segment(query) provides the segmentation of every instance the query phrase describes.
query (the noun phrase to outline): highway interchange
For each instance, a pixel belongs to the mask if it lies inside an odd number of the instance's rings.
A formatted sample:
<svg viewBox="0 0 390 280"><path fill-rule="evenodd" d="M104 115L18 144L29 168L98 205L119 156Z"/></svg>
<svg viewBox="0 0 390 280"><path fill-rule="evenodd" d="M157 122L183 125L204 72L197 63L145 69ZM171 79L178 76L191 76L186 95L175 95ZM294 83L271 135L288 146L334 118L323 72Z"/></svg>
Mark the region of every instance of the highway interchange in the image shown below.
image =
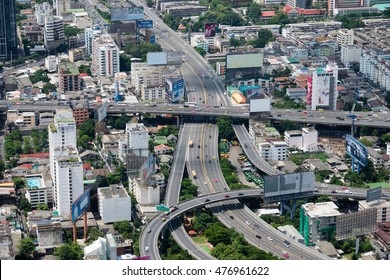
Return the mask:
<svg viewBox="0 0 390 280"><path fill-rule="evenodd" d="M230 192L219 167L218 152L218 128L214 125L185 123L180 130L179 141L175 150L174 158L166 191L165 204L169 206L178 204L179 209L172 213L167 222L162 222L162 212L147 223L141 234L140 241L140 252L142 256L148 256L152 259L160 259L158 240L163 227L169 225L176 242L197 259L214 259L196 245L185 231L178 216L193 208L208 205L223 224L243 234L249 243L275 255L281 257L283 249L288 251L290 259L328 259L330 258L290 239L291 246L287 249L284 244L285 236L260 219L250 210L242 205L236 198L242 193L242 198L262 195L262 189L254 189ZM199 103L198 107L192 108L171 104L164 106L148 104L124 105L110 105L107 113L143 113L216 116L225 115L241 118L249 118L249 109L245 107L232 107L228 96L224 95L224 88L222 83L211 68L198 53L165 25L158 16L151 12L142 1L132 0L135 5L145 7L145 13L149 19L153 19L155 29L161 33L159 42L163 48L183 52L186 61L181 68L186 82L186 88L189 93L189 101L195 101ZM275 170L258 155L254 144L244 126L235 126L234 129L249 160L261 171L270 175L275 175L280 172ZM351 121L343 112L322 112L310 111L303 122L345 125L350 125ZM179 204L180 186L186 166L189 175L193 169L197 175L193 180L200 192L200 197ZM295 110L271 109L270 119L278 120L287 119L294 121L302 122L303 113ZM55 107L62 107L56 102L36 102L32 104L11 104L12 109L28 110L34 105L36 110L49 110ZM361 113L364 117L355 126L364 125L386 127L390 127L386 114L372 122L367 113ZM327 194L363 197L365 193L358 193L362 190L354 190L352 194L334 193L330 191L338 189L337 186L319 189L321 185L317 185L319 194ZM0 107L5 108L10 102L0 101ZM189 139L194 140L194 147L189 149L188 144ZM41 61L28 66L40 65ZM261 240L255 236L261 235ZM100 18L99 23L104 23ZM205 79L205 73L209 78ZM266 237L272 237L271 241ZM84 101L73 101L76 103Z"/></svg>

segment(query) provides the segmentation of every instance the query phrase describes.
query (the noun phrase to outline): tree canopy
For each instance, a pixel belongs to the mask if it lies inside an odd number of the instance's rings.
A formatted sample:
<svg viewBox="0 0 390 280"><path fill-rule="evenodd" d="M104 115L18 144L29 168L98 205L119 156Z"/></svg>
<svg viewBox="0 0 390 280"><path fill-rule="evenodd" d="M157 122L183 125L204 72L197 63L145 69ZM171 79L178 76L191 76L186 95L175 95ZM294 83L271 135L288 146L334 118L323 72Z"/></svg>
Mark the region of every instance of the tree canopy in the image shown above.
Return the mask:
<svg viewBox="0 0 390 280"><path fill-rule="evenodd" d="M82 260L84 255L83 249L80 245L73 243L67 243L60 246L54 250L54 255L58 257L61 260Z"/></svg>
<svg viewBox="0 0 390 280"><path fill-rule="evenodd" d="M127 44L124 49L125 53L129 55L134 58L140 58L142 62L146 62L147 53L150 52L160 52L162 51L162 47L158 44L146 43L143 43L139 44Z"/></svg>

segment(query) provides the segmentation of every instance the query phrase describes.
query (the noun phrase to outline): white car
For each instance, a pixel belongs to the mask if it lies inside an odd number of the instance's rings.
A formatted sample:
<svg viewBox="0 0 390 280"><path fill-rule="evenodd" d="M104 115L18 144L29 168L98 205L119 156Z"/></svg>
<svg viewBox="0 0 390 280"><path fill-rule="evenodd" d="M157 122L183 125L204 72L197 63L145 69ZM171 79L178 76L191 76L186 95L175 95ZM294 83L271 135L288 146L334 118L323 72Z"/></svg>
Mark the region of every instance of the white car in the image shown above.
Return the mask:
<svg viewBox="0 0 390 280"><path fill-rule="evenodd" d="M268 236L267 239L271 241L273 240L272 237Z"/></svg>
<svg viewBox="0 0 390 280"><path fill-rule="evenodd" d="M149 247L145 247L145 251L148 252L149 251Z"/></svg>
<svg viewBox="0 0 390 280"><path fill-rule="evenodd" d="M248 221L244 222L248 225L250 225L250 222Z"/></svg>

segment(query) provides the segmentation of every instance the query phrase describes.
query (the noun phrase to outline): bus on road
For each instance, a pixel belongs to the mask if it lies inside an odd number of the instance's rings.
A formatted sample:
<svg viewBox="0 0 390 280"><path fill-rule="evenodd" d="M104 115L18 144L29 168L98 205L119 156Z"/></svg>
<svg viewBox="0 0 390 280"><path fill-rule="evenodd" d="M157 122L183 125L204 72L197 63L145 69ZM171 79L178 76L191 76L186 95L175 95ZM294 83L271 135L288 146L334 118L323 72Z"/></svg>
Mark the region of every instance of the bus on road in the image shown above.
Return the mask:
<svg viewBox="0 0 390 280"><path fill-rule="evenodd" d="M192 175L193 179L196 179L197 177L195 170L192 170Z"/></svg>

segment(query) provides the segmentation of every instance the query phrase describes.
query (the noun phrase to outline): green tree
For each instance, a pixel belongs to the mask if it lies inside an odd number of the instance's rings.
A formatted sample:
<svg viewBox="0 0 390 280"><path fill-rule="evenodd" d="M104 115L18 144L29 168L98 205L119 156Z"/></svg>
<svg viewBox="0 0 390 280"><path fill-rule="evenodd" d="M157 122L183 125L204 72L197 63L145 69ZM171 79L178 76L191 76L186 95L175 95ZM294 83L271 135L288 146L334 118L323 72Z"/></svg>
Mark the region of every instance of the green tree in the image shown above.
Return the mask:
<svg viewBox="0 0 390 280"><path fill-rule="evenodd" d="M88 232L88 238L86 243L89 244L93 243L96 240L100 237L102 237L104 236L103 232L101 232L98 228L94 227L92 227Z"/></svg>
<svg viewBox="0 0 390 280"><path fill-rule="evenodd" d="M79 66L78 69L80 73L85 73L90 76L92 75L90 66L88 65L83 64Z"/></svg>
<svg viewBox="0 0 390 280"><path fill-rule="evenodd" d="M38 204L37 206L37 210L42 210L46 211L50 209L49 208L47 204Z"/></svg>
<svg viewBox="0 0 390 280"><path fill-rule="evenodd" d="M41 81L45 82L49 82L50 80L50 79L44 71L45 70L39 69L33 74L29 76L30 79L33 84L34 84Z"/></svg>
<svg viewBox="0 0 390 280"><path fill-rule="evenodd" d="M23 149L23 153L25 154L29 154L33 152L33 149L32 148L30 139L28 137L24 137Z"/></svg>
<svg viewBox="0 0 390 280"><path fill-rule="evenodd" d="M57 89L56 85L49 83L47 83L43 86L42 91L45 94L49 94L56 91Z"/></svg>
<svg viewBox="0 0 390 280"><path fill-rule="evenodd" d="M19 247L19 255L16 256L16 259L21 260L29 260L33 259L33 253L35 250L35 246L32 238L24 238L26 239L22 239L20 244Z"/></svg>
<svg viewBox="0 0 390 280"><path fill-rule="evenodd" d="M216 246L217 244L221 243L226 244L226 245L231 243L230 236L231 238L231 232L218 222L213 224L207 229L206 229L204 233L210 243Z"/></svg>
<svg viewBox="0 0 390 280"><path fill-rule="evenodd" d="M127 44L124 48L125 53L129 55L133 58L140 58L142 62L146 62L146 57L148 52L160 52L162 51L162 47L158 44L146 43L143 43L139 44Z"/></svg>
<svg viewBox="0 0 390 280"><path fill-rule="evenodd" d="M301 125L293 122L289 120L282 120L280 123L280 130L283 135L286 130L297 130L301 128Z"/></svg>
<svg viewBox="0 0 390 280"><path fill-rule="evenodd" d="M229 41L230 46L235 47L237 47L243 45L240 39L232 38L230 38Z"/></svg>
<svg viewBox="0 0 390 280"><path fill-rule="evenodd" d="M125 239L129 239L133 230L132 226L131 226L129 221L121 221L117 222L114 222L113 225L114 229L118 231L122 236Z"/></svg>
<svg viewBox="0 0 390 280"><path fill-rule="evenodd" d="M146 0L146 3L148 7L152 7L154 3L154 1L152 0Z"/></svg>
<svg viewBox="0 0 390 280"><path fill-rule="evenodd" d="M194 47L194 48L203 58L206 54L206 52L203 48L199 47Z"/></svg>
<svg viewBox="0 0 390 280"><path fill-rule="evenodd" d="M24 178L20 177L15 177L14 179L13 177L13 182L15 185L16 190L18 190L22 189L26 187L26 180Z"/></svg>
<svg viewBox="0 0 390 280"><path fill-rule="evenodd" d="M230 141L235 137L235 133L232 126L232 118L227 116L221 116L217 118L217 124L219 131L219 138L222 139L226 139L229 141Z"/></svg>
<svg viewBox="0 0 390 280"><path fill-rule="evenodd" d="M196 216L193 226L194 230L199 231L199 230L203 230L204 231L208 226L210 224L214 222L215 222L215 220L212 215L208 214L210 213L203 212Z"/></svg>
<svg viewBox="0 0 390 280"><path fill-rule="evenodd" d="M91 142L95 137L95 121L92 119L88 119L81 124L79 128L79 133L83 135L87 135Z"/></svg>
<svg viewBox="0 0 390 280"><path fill-rule="evenodd" d="M80 245L73 243L67 243L60 246L54 250L54 255L58 257L61 260L82 260L84 255L83 249Z"/></svg>
<svg viewBox="0 0 390 280"><path fill-rule="evenodd" d="M73 36L75 36L83 32L83 29L79 29L79 28L66 25L65 24L64 33L65 37L68 37L66 38Z"/></svg>
<svg viewBox="0 0 390 280"><path fill-rule="evenodd" d="M131 70L131 58L127 56L129 55L124 54L120 54L120 71L123 72L130 72Z"/></svg>
<svg viewBox="0 0 390 280"><path fill-rule="evenodd" d="M261 6L257 3L254 2L250 4L247 11L247 15L250 20L254 23L258 23L260 21L261 13Z"/></svg>
<svg viewBox="0 0 390 280"><path fill-rule="evenodd" d="M19 202L19 206L18 208L26 212L32 211L31 210L31 205L27 199L24 195L21 195Z"/></svg>

